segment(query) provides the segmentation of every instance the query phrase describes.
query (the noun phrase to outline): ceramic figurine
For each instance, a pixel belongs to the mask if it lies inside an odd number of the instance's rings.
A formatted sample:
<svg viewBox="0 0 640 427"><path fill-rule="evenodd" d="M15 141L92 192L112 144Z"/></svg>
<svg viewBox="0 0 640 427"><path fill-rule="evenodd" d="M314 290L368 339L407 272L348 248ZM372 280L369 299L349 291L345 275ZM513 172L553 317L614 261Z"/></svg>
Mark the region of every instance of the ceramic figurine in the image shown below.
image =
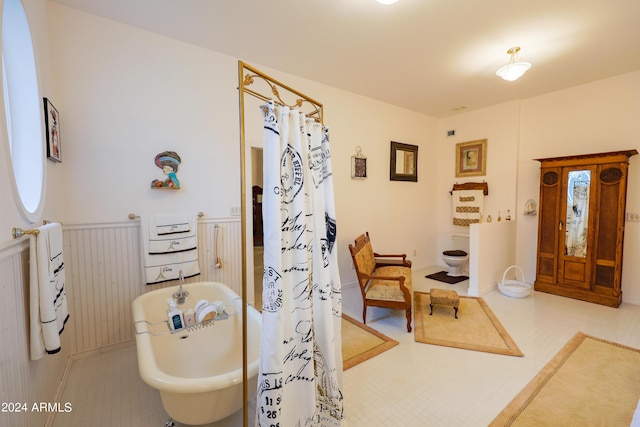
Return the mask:
<svg viewBox="0 0 640 427"><path fill-rule="evenodd" d="M181 158L176 152L170 151L165 151L155 156L155 164L167 175L167 179L161 180L156 179L152 181L151 188L161 188L180 189L180 184L176 175L179 166L181 162Z"/></svg>
<svg viewBox="0 0 640 427"><path fill-rule="evenodd" d="M488 215L486 219L486 222L489 223L493 220L492 219L491 215Z"/></svg>
<svg viewBox="0 0 640 427"><path fill-rule="evenodd" d="M507 210L507 215L505 219L506 221L510 221L511 219L510 210Z"/></svg>

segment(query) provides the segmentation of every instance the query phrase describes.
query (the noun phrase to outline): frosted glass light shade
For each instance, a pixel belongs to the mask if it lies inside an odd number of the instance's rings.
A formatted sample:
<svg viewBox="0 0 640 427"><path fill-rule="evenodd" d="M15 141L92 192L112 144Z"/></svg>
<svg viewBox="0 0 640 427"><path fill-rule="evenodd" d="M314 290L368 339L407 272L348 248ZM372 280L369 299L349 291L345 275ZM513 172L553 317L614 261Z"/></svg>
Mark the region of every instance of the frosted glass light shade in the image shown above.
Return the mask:
<svg viewBox="0 0 640 427"><path fill-rule="evenodd" d="M376 0L378 3L388 5L392 4L398 1L399 0Z"/></svg>
<svg viewBox="0 0 640 427"><path fill-rule="evenodd" d="M525 72L531 68L531 64L526 62L514 62L506 65L498 69L496 73L497 75L505 80L510 81L516 80L522 76Z"/></svg>

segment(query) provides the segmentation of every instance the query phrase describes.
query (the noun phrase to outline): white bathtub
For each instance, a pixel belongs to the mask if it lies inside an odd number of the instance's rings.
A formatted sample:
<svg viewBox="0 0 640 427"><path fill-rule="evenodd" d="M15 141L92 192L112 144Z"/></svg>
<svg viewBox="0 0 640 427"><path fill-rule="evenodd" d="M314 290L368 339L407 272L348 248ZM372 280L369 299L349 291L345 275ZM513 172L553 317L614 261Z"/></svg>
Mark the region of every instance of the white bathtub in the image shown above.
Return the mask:
<svg viewBox="0 0 640 427"><path fill-rule="evenodd" d="M177 290L178 286L151 291L136 298L132 304L139 372L144 382L159 391L165 411L175 420L185 424L197 425L210 423L226 417L240 410L243 404L242 371L242 327L241 298L224 284L213 282L199 282L183 285L189 294L184 304L178 307L185 311L193 308L199 300L220 301L229 306L225 309L230 315L226 320L216 320L213 325L190 331L184 329L175 333L168 333L167 313L167 300ZM247 305L247 367L248 389L250 396L256 389L260 352L261 314L254 308ZM139 321L148 321L150 325Z"/></svg>

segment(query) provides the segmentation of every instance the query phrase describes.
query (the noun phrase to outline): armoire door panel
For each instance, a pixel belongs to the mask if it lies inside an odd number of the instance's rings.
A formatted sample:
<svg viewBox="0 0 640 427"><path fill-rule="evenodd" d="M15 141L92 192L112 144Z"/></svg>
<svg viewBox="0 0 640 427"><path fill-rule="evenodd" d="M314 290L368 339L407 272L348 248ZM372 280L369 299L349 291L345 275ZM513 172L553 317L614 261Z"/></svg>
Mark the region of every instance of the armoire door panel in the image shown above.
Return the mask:
<svg viewBox="0 0 640 427"><path fill-rule="evenodd" d="M596 285L601 287L613 289L615 284L615 266L600 265L596 265L595 282Z"/></svg>
<svg viewBox="0 0 640 427"><path fill-rule="evenodd" d="M587 289L589 288L589 283L587 271L587 266L583 260L570 260L565 258L563 268L563 273L561 277L561 284L576 286Z"/></svg>
<svg viewBox="0 0 640 427"><path fill-rule="evenodd" d="M547 280L555 280L556 265L555 261L555 257L541 255L538 260L538 277L543 277Z"/></svg>
<svg viewBox="0 0 640 427"><path fill-rule="evenodd" d="M541 175L540 194L540 222L538 238L537 277L541 280L552 283L556 283L557 265L556 249L559 230L557 220L559 205L559 192L560 182L559 175L560 169L548 169Z"/></svg>
<svg viewBox="0 0 640 427"><path fill-rule="evenodd" d="M608 165L602 165L600 175L600 209L597 216L597 238L596 243L598 260L608 260L615 261L619 255L619 239L614 237L621 234L618 229L620 224L624 225L624 214L621 218L621 204L624 205L624 200L620 200L625 189L621 182L623 172L619 166L615 167Z"/></svg>
<svg viewBox="0 0 640 427"><path fill-rule="evenodd" d="M593 232L594 219L596 212L594 200L597 196L597 188L592 181L596 174L596 167L590 166L579 166L577 167L565 167L562 171L562 177L560 217L562 224L562 237L558 243L559 270L558 275L558 283L585 289L590 289L590 265L589 260L593 258L591 252L592 248L590 243Z"/></svg>

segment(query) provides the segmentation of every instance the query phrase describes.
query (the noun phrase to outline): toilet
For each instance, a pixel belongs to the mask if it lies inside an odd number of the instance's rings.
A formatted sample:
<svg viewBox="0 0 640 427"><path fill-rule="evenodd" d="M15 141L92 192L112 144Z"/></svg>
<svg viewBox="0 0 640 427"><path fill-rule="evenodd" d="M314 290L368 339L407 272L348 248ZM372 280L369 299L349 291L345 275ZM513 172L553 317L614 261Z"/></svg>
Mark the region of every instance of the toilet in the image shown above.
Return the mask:
<svg viewBox="0 0 640 427"><path fill-rule="evenodd" d="M442 257L445 263L448 265L449 269L447 275L453 277L461 276L465 275L464 273L464 269L468 256L467 252L460 250L447 250L443 252Z"/></svg>

